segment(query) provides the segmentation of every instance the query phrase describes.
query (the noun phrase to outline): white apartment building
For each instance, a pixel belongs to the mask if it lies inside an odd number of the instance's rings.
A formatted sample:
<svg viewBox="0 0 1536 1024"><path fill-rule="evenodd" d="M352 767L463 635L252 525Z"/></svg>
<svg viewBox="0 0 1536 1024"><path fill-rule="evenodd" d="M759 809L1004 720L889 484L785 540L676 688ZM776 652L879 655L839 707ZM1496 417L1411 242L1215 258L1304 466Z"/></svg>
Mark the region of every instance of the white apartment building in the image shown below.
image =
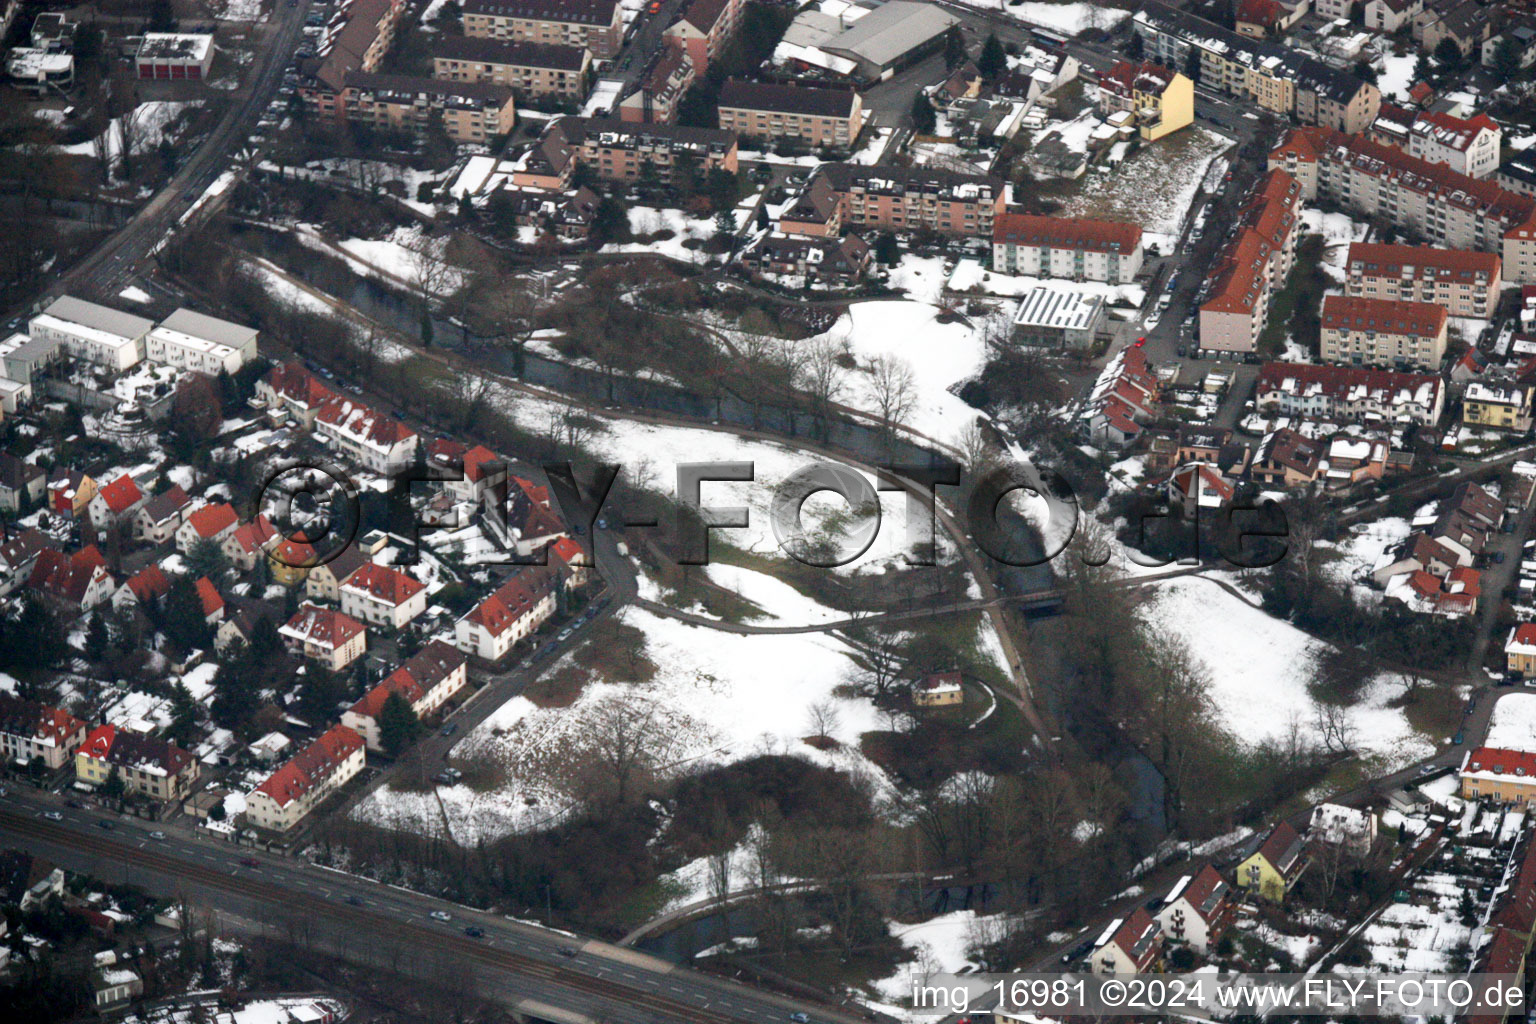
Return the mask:
<svg viewBox="0 0 1536 1024"><path fill-rule="evenodd" d="M532 633L555 613L557 580L553 572L545 567L531 567L522 570L510 578L490 596L459 620L455 629L455 645L462 652L490 661L497 661L506 655L515 644Z"/></svg>
<svg viewBox="0 0 1536 1024"><path fill-rule="evenodd" d="M386 476L406 470L413 464L417 445L417 434L399 421L358 402L344 398L336 398L321 408L314 422L314 431L365 468Z"/></svg>
<svg viewBox="0 0 1536 1024"><path fill-rule="evenodd" d="M398 693L409 702L418 719L424 719L439 709L467 684L467 660L463 654L443 641L434 640L368 692L342 716L342 723L360 734L369 750L383 750L378 720L384 704L391 694Z"/></svg>
<svg viewBox="0 0 1536 1024"><path fill-rule="evenodd" d="M1123 284L1134 280L1143 264L1142 229L1136 224L1004 213L995 217L993 231L993 269L998 273Z"/></svg>
<svg viewBox="0 0 1536 1024"><path fill-rule="evenodd" d="M147 358L151 361L215 376L222 372L233 374L257 355L258 331L181 307L150 332L147 341Z"/></svg>
<svg viewBox="0 0 1536 1024"><path fill-rule="evenodd" d="M353 572L339 588L340 601L342 612L369 624L398 630L424 612L428 595L424 584L398 569L369 561Z"/></svg>
<svg viewBox="0 0 1536 1024"><path fill-rule="evenodd" d="M1486 179L1496 174L1500 163L1502 128L1484 113L1467 120L1444 112L1424 111L1415 118L1408 135L1409 154L1433 164L1443 164L1455 171L1476 179Z"/></svg>
<svg viewBox="0 0 1536 1024"><path fill-rule="evenodd" d="M247 797L246 817L249 823L276 832L286 831L363 769L365 762L365 744L359 733L344 725L336 725L319 737L304 750L275 771Z"/></svg>
<svg viewBox="0 0 1536 1024"><path fill-rule="evenodd" d="M30 319L28 333L32 340L58 343L69 356L104 366L114 371L123 371L144 360L146 352L146 338L155 325L150 320L65 295L54 301L43 312Z"/></svg>

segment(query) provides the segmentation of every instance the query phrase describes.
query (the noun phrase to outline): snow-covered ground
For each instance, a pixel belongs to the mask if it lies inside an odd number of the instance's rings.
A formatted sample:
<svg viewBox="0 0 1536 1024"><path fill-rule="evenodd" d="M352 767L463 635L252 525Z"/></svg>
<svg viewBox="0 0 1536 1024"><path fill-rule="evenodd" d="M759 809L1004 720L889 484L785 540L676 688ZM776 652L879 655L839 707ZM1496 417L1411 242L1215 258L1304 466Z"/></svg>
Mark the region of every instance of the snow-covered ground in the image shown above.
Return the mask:
<svg viewBox="0 0 1536 1024"><path fill-rule="evenodd" d="M1129 16L1131 12L1088 2L1057 3L1035 2L1020 2L1016 0L956 0L962 5L982 10L1000 11L1028 25L1035 25L1073 35L1089 29L1110 29Z"/></svg>
<svg viewBox="0 0 1536 1024"><path fill-rule="evenodd" d="M1080 180L1078 192L1066 200L1060 215L1121 220L1142 225L1146 244L1158 244L1163 252L1169 252L1194 201L1210 163L1233 144L1230 139L1205 129L1192 127L1142 149L1114 170L1090 173Z"/></svg>
<svg viewBox="0 0 1536 1024"><path fill-rule="evenodd" d="M214 6L218 7L217 14L218 20L251 22L259 20L262 15L262 0L223 0L222 5L215 0Z"/></svg>
<svg viewBox="0 0 1536 1024"><path fill-rule="evenodd" d="M1319 546L1336 550L1340 557L1325 564L1325 571L1337 581L1353 586L1356 600L1373 603L1380 600L1382 592L1359 582L1363 574L1383 565L1386 552L1406 538L1412 530L1411 524L1405 519L1398 517L1388 517L1352 527L1347 535L1336 545L1321 541Z"/></svg>
<svg viewBox="0 0 1536 1024"><path fill-rule="evenodd" d="M961 910L940 915L916 924L888 923L889 932L913 953L913 960L902 965L889 977L875 981L871 986L886 1003L881 1008L907 1020L932 1020L931 1015L919 1016L903 1012L902 1007L910 1006L914 995L914 985L924 983L941 974L955 974L967 967L978 966L971 958L972 947L986 942L993 925L1000 923L1001 915L979 915L973 910Z"/></svg>
<svg viewBox="0 0 1536 1024"><path fill-rule="evenodd" d="M1485 745L1515 750L1536 752L1536 694L1512 692L1503 695L1496 705L1490 722Z"/></svg>
<svg viewBox="0 0 1536 1024"><path fill-rule="evenodd" d="M130 134L132 141L131 154L136 156L151 152L158 148L162 140L176 141L169 129L185 109L202 105L200 101L150 101L138 105L131 116ZM122 118L113 118L103 133L108 159L115 164L121 157L123 143ZM97 157L100 138L69 145L55 147L58 151L72 155Z"/></svg>
<svg viewBox="0 0 1536 1024"><path fill-rule="evenodd" d="M604 247L604 252L653 252L690 262L706 262L712 257L698 249L685 246L686 240L704 241L712 238L719 232L714 218L692 218L677 209L636 206L629 209L628 216L631 232L637 236L647 236L670 231L671 237L651 242L614 243ZM736 212L737 228L741 228L746 213L739 207Z"/></svg>
<svg viewBox="0 0 1536 1024"><path fill-rule="evenodd" d="M661 723L662 761L681 771L768 753L789 753L870 777L880 789L884 776L857 751L861 733L886 727L882 717L868 701L832 696L851 668L846 645L826 634L739 635L691 625L631 607L622 613L623 622L641 630L647 638L646 657L658 667L651 682L590 682L572 706L540 709L524 697L515 697L458 743L453 756L462 761L495 763L505 769L505 786L483 793L462 785L438 788L437 796L396 792L384 786L358 807L355 816L387 826L441 835L444 818L457 842L467 845L553 822L578 800L573 753L617 702L631 709L643 707ZM804 742L816 732L810 721L810 707L824 702L835 708L837 721L828 731L841 746L825 752Z"/></svg>
<svg viewBox="0 0 1536 1024"><path fill-rule="evenodd" d="M1148 586L1155 596L1141 607L1141 614L1161 632L1178 637L1205 663L1210 675L1211 695L1219 720L1239 742L1254 743L1283 736L1294 719L1305 735L1317 737L1316 707L1306 688L1321 649L1319 643L1291 625L1268 615L1208 579L1181 576ZM1404 689L1395 677L1383 676L1370 683L1349 713L1354 749L1382 767L1400 767L1434 754L1434 745L1414 730L1401 710L1385 706Z"/></svg>
<svg viewBox="0 0 1536 1024"><path fill-rule="evenodd" d="M1408 92L1414 83L1414 70L1417 60L1417 54L1410 52L1403 55L1387 55L1379 61L1379 75L1377 84L1383 99L1400 103L1407 102Z"/></svg>
<svg viewBox="0 0 1536 1024"><path fill-rule="evenodd" d="M1126 304L1139 308L1145 300L1145 287L1140 284L1115 285L1089 281L1079 282L1002 274L988 270L979 259L968 259L957 262L946 286L952 291L959 292L975 291L982 294L1009 297L1021 296L1037 286L1048 284L1055 289L1067 289L1079 295L1103 297L1109 305Z"/></svg>
<svg viewBox="0 0 1536 1024"><path fill-rule="evenodd" d="M363 272L377 276L380 272L409 287L420 288L425 283L431 285L434 293L440 296L450 295L462 285L466 271L443 263L447 238L425 238L419 225L395 229L387 238L374 240L351 238L341 241L339 246Z"/></svg>

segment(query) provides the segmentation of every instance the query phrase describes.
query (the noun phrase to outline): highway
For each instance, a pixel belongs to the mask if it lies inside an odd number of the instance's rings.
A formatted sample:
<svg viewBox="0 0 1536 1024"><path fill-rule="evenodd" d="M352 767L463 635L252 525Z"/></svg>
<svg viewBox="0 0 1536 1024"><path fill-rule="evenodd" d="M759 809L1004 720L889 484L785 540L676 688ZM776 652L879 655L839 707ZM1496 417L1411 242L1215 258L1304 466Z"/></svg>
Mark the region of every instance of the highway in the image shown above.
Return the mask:
<svg viewBox="0 0 1536 1024"><path fill-rule="evenodd" d="M214 129L165 186L119 230L53 284L50 294L82 293L108 300L120 290L176 226L179 219L231 163L234 155L278 90L285 65L298 45L308 7L307 0L291 5L283 0L275 0L272 16L251 73Z"/></svg>
<svg viewBox="0 0 1536 1024"><path fill-rule="evenodd" d="M797 1013L819 1022L855 1022L866 1018L792 1000L712 977L613 945L539 927L224 842L169 833L162 840L150 837L155 824L66 807L44 793L12 791L0 809L0 845L21 847L70 869L219 911L227 930L260 930L356 964L382 966L547 1019L638 1024L673 1021L725 1024L741 1021L792 1023ZM474 926L484 933L472 938L463 929Z"/></svg>

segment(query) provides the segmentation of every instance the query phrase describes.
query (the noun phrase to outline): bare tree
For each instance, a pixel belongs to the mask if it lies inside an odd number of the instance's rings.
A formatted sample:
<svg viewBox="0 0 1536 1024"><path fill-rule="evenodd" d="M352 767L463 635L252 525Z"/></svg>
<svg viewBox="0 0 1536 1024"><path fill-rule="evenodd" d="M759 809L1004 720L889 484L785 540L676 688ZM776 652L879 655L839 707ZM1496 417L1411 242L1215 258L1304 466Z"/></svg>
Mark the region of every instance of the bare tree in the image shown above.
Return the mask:
<svg viewBox="0 0 1536 1024"><path fill-rule="evenodd" d="M882 695L898 679L903 666L901 654L901 633L873 625L861 625L850 628L844 635L856 652L852 655L859 680L871 687L875 694Z"/></svg>
<svg viewBox="0 0 1536 1024"><path fill-rule="evenodd" d="M904 424L916 400L917 392L915 377L910 365L903 360L887 353L876 357L870 368L870 391L883 429L892 436Z"/></svg>
<svg viewBox="0 0 1536 1024"><path fill-rule="evenodd" d="M830 740L840 723L840 716L835 703L830 700L823 700L812 704L809 710L809 723L815 737L820 740L825 741Z"/></svg>
<svg viewBox="0 0 1536 1024"><path fill-rule="evenodd" d="M450 376L449 387L462 430L469 431L474 429L483 411L487 400L493 388L493 382L483 374L467 370L461 370Z"/></svg>
<svg viewBox="0 0 1536 1024"><path fill-rule="evenodd" d="M654 700L629 694L613 694L601 700L586 718L584 736L577 752L577 760L587 768L588 798L623 805L633 800L650 785L682 738L673 731L673 724Z"/></svg>
<svg viewBox="0 0 1536 1024"><path fill-rule="evenodd" d="M476 305L476 310L483 320L483 332L508 348L512 354L514 375L522 376L524 369L523 363L526 346L535 329L539 303L537 297L522 282L500 279L487 289Z"/></svg>
<svg viewBox="0 0 1536 1024"><path fill-rule="evenodd" d="M445 290L453 269L445 257L445 245L439 240L421 232L403 244L406 251L405 261L408 278L406 283L416 291L420 308L423 340L430 341L429 320L433 304Z"/></svg>
<svg viewBox="0 0 1536 1024"><path fill-rule="evenodd" d="M1355 726L1350 716L1348 707L1323 701L1316 701L1314 710L1316 728L1326 750L1332 753L1346 754L1353 750L1356 736Z"/></svg>
<svg viewBox="0 0 1536 1024"><path fill-rule="evenodd" d="M801 354L796 376L796 384L809 400L824 440L832 408L843 395L845 388L844 356L839 345L827 337L810 342Z"/></svg>

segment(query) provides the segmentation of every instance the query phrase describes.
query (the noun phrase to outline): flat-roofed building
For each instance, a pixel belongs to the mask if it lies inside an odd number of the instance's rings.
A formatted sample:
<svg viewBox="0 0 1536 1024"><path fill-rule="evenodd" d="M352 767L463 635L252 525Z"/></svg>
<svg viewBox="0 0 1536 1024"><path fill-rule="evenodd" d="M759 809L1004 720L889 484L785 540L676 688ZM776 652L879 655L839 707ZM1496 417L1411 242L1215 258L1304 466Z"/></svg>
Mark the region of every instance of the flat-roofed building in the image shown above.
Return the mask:
<svg viewBox="0 0 1536 1024"><path fill-rule="evenodd" d="M1104 319L1104 301L1101 296L1087 295L1063 285L1039 285L1029 291L1020 302L1013 319L1014 338L1022 344L1053 347L1086 348L1091 345Z"/></svg>
<svg viewBox="0 0 1536 1024"><path fill-rule="evenodd" d="M1452 316L1482 319L1491 318L1498 303L1502 282L1500 257L1495 253L1444 249L1421 246L1391 245L1355 242L1350 245L1346 267L1346 289L1348 295L1368 298L1429 302L1444 306Z"/></svg>
<svg viewBox="0 0 1536 1024"><path fill-rule="evenodd" d="M347 121L419 134L439 126L450 138L461 143L483 143L510 132L515 124L515 103L513 90L506 86L480 82L447 81L413 76L383 75L357 71L346 74L342 105Z"/></svg>
<svg viewBox="0 0 1536 1024"><path fill-rule="evenodd" d="M855 90L812 87L798 84L759 83L730 79L721 88L718 101L719 127L745 137L776 140L793 139L812 146L847 149L858 136L863 122L862 99Z"/></svg>
<svg viewBox="0 0 1536 1024"><path fill-rule="evenodd" d="M931 230L945 235L992 238L996 217L1005 209L1006 187L1004 180L984 175L962 173L928 166L873 166L835 162L822 164L816 173L825 179L840 203L841 223L897 231Z"/></svg>
<svg viewBox="0 0 1536 1024"><path fill-rule="evenodd" d="M993 235L993 270L999 273L1093 281L1119 284L1130 283L1139 272L1143 263L1142 230L1138 225L1118 222L1003 213L995 217Z"/></svg>
<svg viewBox="0 0 1536 1024"><path fill-rule="evenodd" d="M29 335L34 340L57 342L69 356L120 371L130 368L145 359L147 336L155 325L148 319L65 295L56 300L29 322Z"/></svg>
<svg viewBox="0 0 1536 1024"><path fill-rule="evenodd" d="M151 33L143 34L135 58L137 77L141 79L200 80L207 78L214 56L214 37L210 34Z"/></svg>
<svg viewBox="0 0 1536 1024"><path fill-rule="evenodd" d="M1330 295L1325 297L1322 308L1321 356L1325 361L1408 369L1436 370L1444 356L1447 340L1448 315L1444 307L1428 303L1397 301Z"/></svg>
<svg viewBox="0 0 1536 1024"><path fill-rule="evenodd" d="M960 20L936 5L905 0L891 0L862 16L843 32L821 44L820 49L826 53L853 63L853 77L866 81L883 80L941 47L945 36Z"/></svg>
<svg viewBox="0 0 1536 1024"><path fill-rule="evenodd" d="M464 34L471 37L515 40L584 47L597 59L606 59L617 55L623 36L622 8L616 0L463 0L461 7Z"/></svg>
<svg viewBox="0 0 1536 1024"><path fill-rule="evenodd" d="M481 82L509 87L520 97L581 99L585 96L591 63L591 54L581 46L462 36L445 36L433 46L433 76L437 79L460 82Z"/></svg>
<svg viewBox="0 0 1536 1024"><path fill-rule="evenodd" d="M258 330L183 308L179 308L148 334L146 350L148 360L215 376L222 372L233 374L257 356Z"/></svg>

